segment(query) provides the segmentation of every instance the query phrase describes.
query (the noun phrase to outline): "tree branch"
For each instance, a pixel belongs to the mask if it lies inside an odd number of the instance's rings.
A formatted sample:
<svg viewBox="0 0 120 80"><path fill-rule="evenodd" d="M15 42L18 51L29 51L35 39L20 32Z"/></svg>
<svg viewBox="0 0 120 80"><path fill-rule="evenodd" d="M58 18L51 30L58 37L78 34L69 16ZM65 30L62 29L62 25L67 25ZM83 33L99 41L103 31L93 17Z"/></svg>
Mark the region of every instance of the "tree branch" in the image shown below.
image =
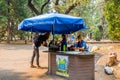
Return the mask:
<svg viewBox="0 0 120 80"><path fill-rule="evenodd" d="M40 15L41 13L42 15L44 7L51 1L49 0L47 0L41 7Z"/></svg>
<svg viewBox="0 0 120 80"><path fill-rule="evenodd" d="M55 0L55 5L58 5L59 4L59 0Z"/></svg>
<svg viewBox="0 0 120 80"><path fill-rule="evenodd" d="M104 0L104 2L110 1L108 0Z"/></svg>
<svg viewBox="0 0 120 80"><path fill-rule="evenodd" d="M78 5L76 3L69 6L69 7L65 12L65 14L67 14Z"/></svg>
<svg viewBox="0 0 120 80"><path fill-rule="evenodd" d="M35 14L39 15L39 11L36 9L32 3L32 0L28 0L28 5L31 10L35 12Z"/></svg>

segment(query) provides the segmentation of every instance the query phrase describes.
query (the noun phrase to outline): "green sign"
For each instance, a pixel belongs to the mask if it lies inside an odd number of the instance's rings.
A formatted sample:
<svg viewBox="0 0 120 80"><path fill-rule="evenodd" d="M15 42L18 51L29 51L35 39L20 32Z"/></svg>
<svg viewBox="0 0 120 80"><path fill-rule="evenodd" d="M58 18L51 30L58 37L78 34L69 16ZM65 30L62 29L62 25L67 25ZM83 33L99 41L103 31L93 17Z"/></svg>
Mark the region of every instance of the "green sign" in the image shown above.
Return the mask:
<svg viewBox="0 0 120 80"><path fill-rule="evenodd" d="M56 55L57 69L56 74L61 76L68 77L69 77L68 70L68 56L66 56Z"/></svg>

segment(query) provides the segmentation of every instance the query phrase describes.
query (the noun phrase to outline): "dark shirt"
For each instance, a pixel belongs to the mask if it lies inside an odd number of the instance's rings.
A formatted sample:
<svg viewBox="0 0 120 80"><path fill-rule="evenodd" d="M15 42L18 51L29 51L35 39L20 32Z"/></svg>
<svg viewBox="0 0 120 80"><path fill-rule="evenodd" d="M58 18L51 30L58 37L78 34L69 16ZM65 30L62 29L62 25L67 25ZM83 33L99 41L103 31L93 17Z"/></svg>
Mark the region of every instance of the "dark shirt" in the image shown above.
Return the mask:
<svg viewBox="0 0 120 80"><path fill-rule="evenodd" d="M61 41L61 51L64 51L63 46L65 46L67 51L67 42L66 38L62 38L64 39Z"/></svg>
<svg viewBox="0 0 120 80"><path fill-rule="evenodd" d="M47 37L43 35L37 35L39 36L35 36L33 39L33 43L35 44L35 47L40 47L44 40L45 42L47 39Z"/></svg>

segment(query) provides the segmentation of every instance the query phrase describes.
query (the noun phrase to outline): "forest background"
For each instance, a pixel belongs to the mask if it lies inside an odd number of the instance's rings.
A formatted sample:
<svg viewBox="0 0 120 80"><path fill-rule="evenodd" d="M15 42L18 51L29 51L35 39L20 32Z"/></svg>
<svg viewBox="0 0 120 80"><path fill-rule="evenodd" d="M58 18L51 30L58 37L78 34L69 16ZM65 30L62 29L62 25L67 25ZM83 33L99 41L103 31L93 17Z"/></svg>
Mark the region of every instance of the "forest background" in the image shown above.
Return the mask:
<svg viewBox="0 0 120 80"><path fill-rule="evenodd" d="M0 42L4 41L8 43L9 43L12 41L22 40L25 41L31 41L32 37L33 37L34 33L21 31L18 31L18 25L23 19L39 15L47 13L52 10L54 10L57 12L70 15L76 16L84 18L86 26L90 29L84 31L80 31L76 32L76 35L80 33L84 35L84 37L88 38L90 41L91 39L100 41L102 39L107 39L115 41L120 41L120 0L0 0ZM56 37L59 37L59 35L56 35Z"/></svg>

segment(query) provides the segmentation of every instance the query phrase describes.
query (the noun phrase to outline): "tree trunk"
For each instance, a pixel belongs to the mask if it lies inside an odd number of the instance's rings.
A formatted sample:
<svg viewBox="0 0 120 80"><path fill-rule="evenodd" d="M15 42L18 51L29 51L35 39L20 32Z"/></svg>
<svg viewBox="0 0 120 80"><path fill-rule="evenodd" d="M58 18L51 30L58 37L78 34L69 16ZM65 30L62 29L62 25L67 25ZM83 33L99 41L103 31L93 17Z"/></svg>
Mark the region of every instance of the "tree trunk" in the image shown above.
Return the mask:
<svg viewBox="0 0 120 80"><path fill-rule="evenodd" d="M7 5L8 3L8 15L7 28L7 42L9 45L11 36L10 27L10 15L9 17L10 10L9 5L10 7L10 1L8 0Z"/></svg>
<svg viewBox="0 0 120 80"><path fill-rule="evenodd" d="M103 40L104 36L104 29L105 25L104 27L105 22L104 13L104 7L102 7L101 10L102 14L101 21L101 37Z"/></svg>
<svg viewBox="0 0 120 80"><path fill-rule="evenodd" d="M14 35L15 37L14 32L14 25L15 27L14 22L15 21L11 20L11 40L12 42L14 37L15 39Z"/></svg>
<svg viewBox="0 0 120 80"><path fill-rule="evenodd" d="M31 41L32 43L33 35L32 37L33 33L31 31Z"/></svg>
<svg viewBox="0 0 120 80"><path fill-rule="evenodd" d="M7 42L9 45L11 36L10 27L10 19L8 19L7 26Z"/></svg>
<svg viewBox="0 0 120 80"><path fill-rule="evenodd" d="M92 39L92 33L90 33L90 39Z"/></svg>

